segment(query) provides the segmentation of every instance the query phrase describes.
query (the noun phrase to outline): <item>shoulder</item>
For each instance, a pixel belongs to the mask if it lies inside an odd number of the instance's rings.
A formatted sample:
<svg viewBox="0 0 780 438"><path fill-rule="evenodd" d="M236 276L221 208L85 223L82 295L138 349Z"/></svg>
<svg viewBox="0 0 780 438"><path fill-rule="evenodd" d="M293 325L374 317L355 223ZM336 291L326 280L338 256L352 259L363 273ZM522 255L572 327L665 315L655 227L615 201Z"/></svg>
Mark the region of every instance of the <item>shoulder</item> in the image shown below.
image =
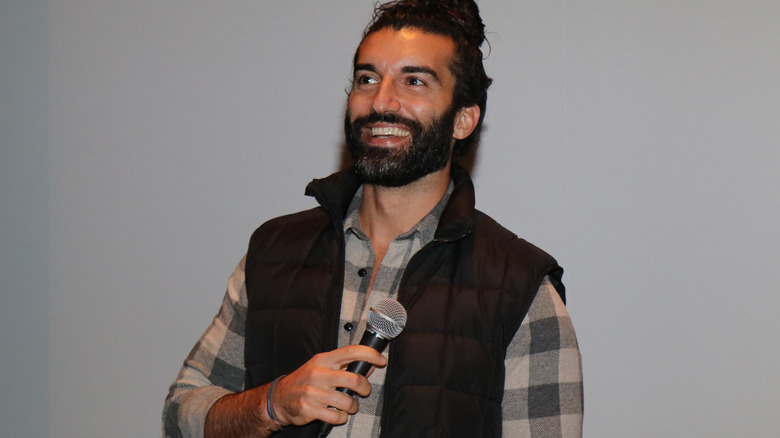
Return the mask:
<svg viewBox="0 0 780 438"><path fill-rule="evenodd" d="M299 227L324 223L328 222L329 216L323 207L316 207L311 209L277 217L269 220L258 227L252 236L261 234L278 232L290 229L298 229Z"/></svg>
<svg viewBox="0 0 780 438"><path fill-rule="evenodd" d="M475 239L482 244L502 253L505 257L514 258L519 258L529 260L538 260L541 264L558 265L553 257L545 251L524 239L519 237L513 232L501 225L488 215L476 209L473 230Z"/></svg>
<svg viewBox="0 0 780 438"><path fill-rule="evenodd" d="M565 301L565 288L562 283L563 269L554 257L539 247L518 236L481 211L475 210L473 233L474 241L474 248L476 255L486 261L485 266L492 266L513 277L515 283L521 277L526 286L534 289L538 287L543 277L548 276L553 285L558 292L561 299Z"/></svg>
<svg viewBox="0 0 780 438"><path fill-rule="evenodd" d="M312 240L321 233L330 221L328 213L320 206L312 209L278 217L265 222L254 231L250 239L247 257L251 261L259 251L266 256L282 255L287 250L305 248L311 245Z"/></svg>

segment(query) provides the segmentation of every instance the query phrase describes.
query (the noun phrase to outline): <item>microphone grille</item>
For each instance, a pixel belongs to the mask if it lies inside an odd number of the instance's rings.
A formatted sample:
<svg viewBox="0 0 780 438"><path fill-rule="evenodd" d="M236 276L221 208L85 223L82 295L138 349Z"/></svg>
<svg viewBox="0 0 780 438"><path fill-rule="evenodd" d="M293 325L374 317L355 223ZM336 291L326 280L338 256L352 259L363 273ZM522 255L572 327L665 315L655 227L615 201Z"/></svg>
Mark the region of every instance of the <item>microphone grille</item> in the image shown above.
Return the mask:
<svg viewBox="0 0 780 438"><path fill-rule="evenodd" d="M377 301L374 306L370 308L367 317L367 328L388 340L393 339L400 334L406 325L407 317L406 310L397 300L386 298Z"/></svg>

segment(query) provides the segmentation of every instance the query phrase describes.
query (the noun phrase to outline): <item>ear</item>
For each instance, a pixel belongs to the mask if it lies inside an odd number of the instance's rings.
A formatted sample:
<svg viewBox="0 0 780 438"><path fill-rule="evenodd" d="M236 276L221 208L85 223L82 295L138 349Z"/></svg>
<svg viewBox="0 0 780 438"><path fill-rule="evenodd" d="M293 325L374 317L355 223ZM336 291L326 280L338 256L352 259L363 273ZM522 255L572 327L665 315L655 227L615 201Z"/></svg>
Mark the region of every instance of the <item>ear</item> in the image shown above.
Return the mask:
<svg viewBox="0 0 780 438"><path fill-rule="evenodd" d="M469 136L473 132L477 125L480 117L480 108L476 105L472 105L472 106L461 108L456 115L454 124L453 137L456 140L461 140Z"/></svg>

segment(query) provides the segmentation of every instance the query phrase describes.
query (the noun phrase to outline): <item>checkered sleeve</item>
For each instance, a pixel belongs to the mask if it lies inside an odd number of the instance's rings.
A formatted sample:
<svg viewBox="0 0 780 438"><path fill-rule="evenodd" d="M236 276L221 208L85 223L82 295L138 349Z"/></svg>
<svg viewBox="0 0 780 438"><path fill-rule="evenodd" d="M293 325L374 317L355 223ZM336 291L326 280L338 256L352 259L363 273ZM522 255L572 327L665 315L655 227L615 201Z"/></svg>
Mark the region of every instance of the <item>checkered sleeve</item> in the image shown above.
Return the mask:
<svg viewBox="0 0 780 438"><path fill-rule="evenodd" d="M514 337L507 352L505 390L503 404L503 437L555 438L578 438L582 436L583 400L583 386L580 353L571 320L561 299L549 280L545 278L520 328Z"/></svg>
<svg viewBox="0 0 780 438"><path fill-rule="evenodd" d="M229 280L226 293L219 311L208 328L195 345L184 362L177 378L171 386L163 407L163 432L165 437L202 437L206 416L212 405L223 396L243 390L245 377L244 360L244 340L247 298L245 282L245 257L239 264Z"/></svg>

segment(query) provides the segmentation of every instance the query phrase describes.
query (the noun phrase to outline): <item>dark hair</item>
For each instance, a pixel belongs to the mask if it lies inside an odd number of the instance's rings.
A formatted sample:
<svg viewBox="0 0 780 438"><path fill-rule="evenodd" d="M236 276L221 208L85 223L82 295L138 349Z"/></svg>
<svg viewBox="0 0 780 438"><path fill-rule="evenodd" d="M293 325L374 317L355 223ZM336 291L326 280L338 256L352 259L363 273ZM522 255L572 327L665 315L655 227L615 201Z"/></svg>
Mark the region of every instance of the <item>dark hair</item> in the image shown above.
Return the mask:
<svg viewBox="0 0 780 438"><path fill-rule="evenodd" d="M453 157L457 159L467 156L472 152L478 142L482 123L485 115L488 88L492 82L485 72L483 64L483 54L480 48L485 39L485 28L474 0L395 0L375 7L373 19L363 32L363 41L371 33L387 28L391 28L397 31L407 27L451 38L455 45L455 55L449 67L456 81L453 93L453 107L458 109L476 104L481 109L477 127L467 138L457 141L454 146ZM359 45L353 60L353 69L356 65L360 46Z"/></svg>

